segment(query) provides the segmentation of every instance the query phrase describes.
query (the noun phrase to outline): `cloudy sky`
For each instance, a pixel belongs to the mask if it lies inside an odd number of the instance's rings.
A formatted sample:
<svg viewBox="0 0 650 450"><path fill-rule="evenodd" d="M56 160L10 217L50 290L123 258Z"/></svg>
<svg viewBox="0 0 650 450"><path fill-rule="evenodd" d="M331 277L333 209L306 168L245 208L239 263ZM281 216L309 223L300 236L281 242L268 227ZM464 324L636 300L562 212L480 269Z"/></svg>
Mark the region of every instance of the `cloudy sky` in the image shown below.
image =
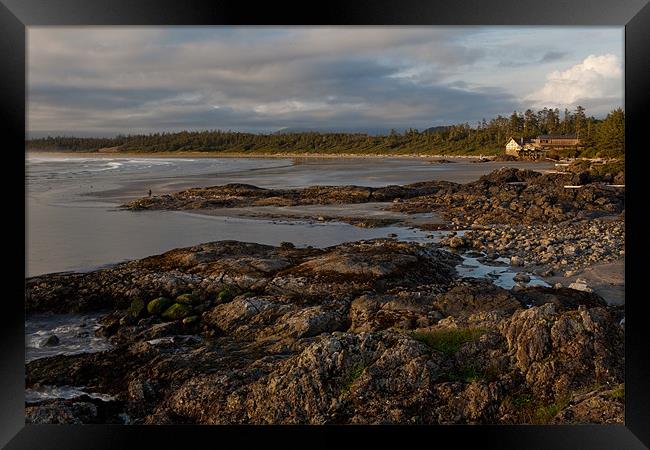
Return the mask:
<svg viewBox="0 0 650 450"><path fill-rule="evenodd" d="M579 104L598 117L623 104L623 28L595 27L143 27L29 27L28 32L28 128L30 137L63 134L95 136L191 129L225 129L254 132L272 132L283 128L380 132L388 129L423 128L461 122L475 123L479 120L530 108L552 107L573 108Z"/></svg>

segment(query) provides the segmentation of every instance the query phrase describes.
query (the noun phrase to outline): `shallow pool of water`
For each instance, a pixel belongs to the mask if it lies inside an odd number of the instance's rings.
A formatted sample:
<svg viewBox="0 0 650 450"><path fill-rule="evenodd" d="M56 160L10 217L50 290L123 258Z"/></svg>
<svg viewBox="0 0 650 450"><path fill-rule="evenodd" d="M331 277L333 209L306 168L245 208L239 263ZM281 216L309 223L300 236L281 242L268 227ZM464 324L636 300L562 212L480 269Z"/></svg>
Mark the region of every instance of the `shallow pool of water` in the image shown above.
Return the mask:
<svg viewBox="0 0 650 450"><path fill-rule="evenodd" d="M25 322L25 358L27 362L42 358L60 355L70 355L103 351L112 348L108 340L102 337L95 336L95 332L100 326L98 320L104 313L95 313L91 314L40 314L30 315ZM48 344L47 339L54 335L58 341L56 344Z"/></svg>
<svg viewBox="0 0 650 450"><path fill-rule="evenodd" d="M380 186L438 179L462 182L470 181L503 165L542 168L538 163L490 163L474 164L470 161L437 165L420 158L330 159L209 158L157 158L105 155L94 157L80 157L71 155L29 154L26 160L27 276L66 271L82 271L127 260L155 255L174 248L227 239L276 245L285 240L299 246L325 247L348 241L385 237L388 233L404 234L395 228L365 229L342 223L322 224L288 223L220 217L213 218L198 214L162 211L135 212L118 210L117 206L130 198L145 196L150 188L156 195L189 187L219 185L233 182L254 184L263 187L291 188L312 185L356 185ZM352 204L349 215L354 216L357 208ZM358 207L359 215L364 216L363 207Z"/></svg>
<svg viewBox="0 0 650 450"><path fill-rule="evenodd" d="M490 280L495 284L506 289L510 289L519 284L525 286L538 286L551 287L548 283L531 273L518 271L515 267L510 266L508 258L499 258L495 260L498 265L492 265L483 263L476 257L466 256L462 255L464 261L456 267L460 276L474 278L485 278ZM514 278L519 273L524 273L530 277L530 281L526 283L514 281Z"/></svg>

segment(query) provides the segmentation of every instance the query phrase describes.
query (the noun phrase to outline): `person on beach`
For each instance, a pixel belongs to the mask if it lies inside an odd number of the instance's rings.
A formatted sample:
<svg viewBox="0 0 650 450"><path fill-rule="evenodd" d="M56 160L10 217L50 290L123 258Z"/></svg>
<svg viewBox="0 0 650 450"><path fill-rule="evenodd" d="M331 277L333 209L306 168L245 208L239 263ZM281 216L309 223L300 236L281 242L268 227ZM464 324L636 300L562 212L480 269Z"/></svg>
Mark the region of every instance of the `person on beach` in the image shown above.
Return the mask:
<svg viewBox="0 0 650 450"><path fill-rule="evenodd" d="M148 196L151 197L152 196L152 192L150 188L148 191Z"/></svg>

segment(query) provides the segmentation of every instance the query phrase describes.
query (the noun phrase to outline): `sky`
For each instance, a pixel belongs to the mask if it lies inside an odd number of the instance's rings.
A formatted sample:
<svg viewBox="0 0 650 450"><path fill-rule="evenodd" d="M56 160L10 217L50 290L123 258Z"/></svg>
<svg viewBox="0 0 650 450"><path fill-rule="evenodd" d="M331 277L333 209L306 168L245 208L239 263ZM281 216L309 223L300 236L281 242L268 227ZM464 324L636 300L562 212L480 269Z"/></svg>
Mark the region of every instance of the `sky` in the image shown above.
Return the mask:
<svg viewBox="0 0 650 450"><path fill-rule="evenodd" d="M624 29L620 27L369 27L28 27L27 129L30 137L63 135L94 136L213 129L266 133L284 129L383 133L392 128L400 130L478 121L527 109L585 107L589 116L604 117L610 110L623 106Z"/></svg>

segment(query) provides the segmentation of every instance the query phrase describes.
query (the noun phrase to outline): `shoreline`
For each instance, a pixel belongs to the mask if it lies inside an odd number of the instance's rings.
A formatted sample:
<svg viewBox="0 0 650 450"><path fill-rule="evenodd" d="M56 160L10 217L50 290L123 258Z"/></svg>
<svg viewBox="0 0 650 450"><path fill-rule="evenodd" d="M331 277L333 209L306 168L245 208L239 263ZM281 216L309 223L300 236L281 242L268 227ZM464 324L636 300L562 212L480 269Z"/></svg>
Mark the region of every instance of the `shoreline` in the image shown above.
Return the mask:
<svg viewBox="0 0 650 450"><path fill-rule="evenodd" d="M53 422L159 424L177 421L199 424L397 423L408 424L618 423L623 421L625 312L624 285L624 191L602 189L598 176L563 175L502 167L467 184L436 180L396 186L317 186L270 189L239 183L199 188L135 200L120 207L222 217L242 215L268 220L271 215L289 220L341 221L369 227L397 220L406 231L408 219L415 230L441 226L445 231L414 239L393 228L385 237L351 240L324 247L295 245L296 229L277 245L241 240L241 226L232 240L226 238L178 248L84 273L47 274L26 278L26 311L28 319L42 313L73 314L63 334L54 320L44 323L45 333L30 341L32 353L46 346L47 356L26 362L26 390L36 400L26 403L26 421L33 423ZM69 355L72 345L88 345L89 338L109 349ZM97 314L97 320L79 319L79 314ZM457 402L480 395L478 404ZM564 189L578 183L583 189Z"/></svg>
<svg viewBox="0 0 650 450"><path fill-rule="evenodd" d="M259 159L270 158L291 158L298 159L302 158L315 159L328 159L343 158L376 159L404 158L421 159L437 158L454 159L492 159L498 155L456 155L434 154L369 154L347 153L321 153L317 154L303 153L257 153L253 154L247 153L196 152L76 152L67 152L33 151L25 151L26 158L31 155L38 156L51 156L108 157L182 158L190 157L195 158L255 158ZM538 161L526 161L524 162L536 162ZM547 162L542 160L540 163Z"/></svg>
<svg viewBox="0 0 650 450"><path fill-rule="evenodd" d="M456 269L462 257L438 248L423 249L419 244L384 239L345 243L326 248L297 248L286 242L276 246L230 241L219 241L174 250L91 273L47 275L27 280L26 308L29 313L102 314L97 320L69 320L64 335L52 321L36 346L58 346L59 351L26 363L26 389L43 399L25 404L27 422L165 424L180 416L185 423L205 424L310 423L316 424L381 422L435 424L477 422L487 424L534 423L622 422L621 394L624 390L624 307L609 306L595 294L564 288L537 286L503 289L488 280L463 277ZM66 355L70 343L87 342L96 326L95 339L109 350ZM605 415L576 417L576 408L598 402ZM474 397L478 391L486 399L476 406L456 403L458 398ZM59 398L61 388L76 390L73 398ZM526 405L515 403L513 394L526 397ZM371 402L353 402L362 395L372 395ZM391 415L404 409L406 398L409 415ZM544 415L549 404L561 405Z"/></svg>
<svg viewBox="0 0 650 450"><path fill-rule="evenodd" d="M545 279L564 274L553 282L578 283L574 275L598 262L609 262L625 255L621 239L620 215L624 200L620 194L599 189L598 179L584 180L584 192L566 191L566 178L557 174L534 175L517 169L499 169L473 183L465 184L432 181L401 186L367 187L360 186L316 187L283 190L263 189L246 185L225 185L191 189L153 197L136 199L120 206L133 211L152 210L181 211L220 216L241 215L276 220L340 221L363 227L380 227L387 225L416 228L423 231L446 230L450 232L443 245L453 249L478 251L490 254L488 260L507 255L513 266L522 266L522 272L536 273ZM624 303L624 294L607 290L614 303ZM497 202L493 196L485 197L485 189L500 191ZM600 234L606 237L606 246L596 240ZM462 237L456 237L457 230L468 230ZM604 287L600 279L587 277ZM610 286L621 285L620 280L615 280Z"/></svg>

